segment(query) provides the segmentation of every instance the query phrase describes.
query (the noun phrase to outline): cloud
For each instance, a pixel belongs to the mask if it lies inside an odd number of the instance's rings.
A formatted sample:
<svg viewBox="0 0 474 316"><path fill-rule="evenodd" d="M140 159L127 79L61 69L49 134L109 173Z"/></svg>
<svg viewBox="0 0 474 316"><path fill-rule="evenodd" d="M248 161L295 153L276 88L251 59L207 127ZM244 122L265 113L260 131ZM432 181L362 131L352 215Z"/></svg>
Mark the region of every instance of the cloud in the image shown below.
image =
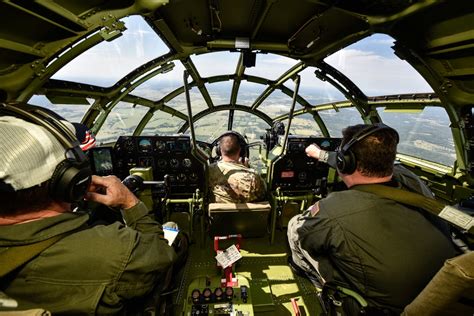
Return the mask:
<svg viewBox="0 0 474 316"><path fill-rule="evenodd" d="M365 51L357 49L344 49L328 57L325 61L343 73L357 85L362 91L368 95L376 95L423 92L431 92L432 88L427 83L408 63L395 57L388 57L382 56L370 51Z"/></svg>

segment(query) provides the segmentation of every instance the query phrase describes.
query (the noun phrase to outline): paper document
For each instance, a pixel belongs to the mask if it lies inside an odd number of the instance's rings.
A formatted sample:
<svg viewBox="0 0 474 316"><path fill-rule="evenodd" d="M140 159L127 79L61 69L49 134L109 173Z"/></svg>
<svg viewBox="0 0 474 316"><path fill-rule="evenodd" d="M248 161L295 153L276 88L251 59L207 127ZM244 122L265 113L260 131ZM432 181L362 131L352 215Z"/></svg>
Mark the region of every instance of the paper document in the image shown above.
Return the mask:
<svg viewBox="0 0 474 316"><path fill-rule="evenodd" d="M215 258L222 267L225 268L231 265L240 259L242 256L239 251L235 245L232 245L221 253L217 254Z"/></svg>
<svg viewBox="0 0 474 316"><path fill-rule="evenodd" d="M171 246L175 240L179 232L179 230L174 228L164 226L163 228L164 234L164 238L169 242L167 243Z"/></svg>

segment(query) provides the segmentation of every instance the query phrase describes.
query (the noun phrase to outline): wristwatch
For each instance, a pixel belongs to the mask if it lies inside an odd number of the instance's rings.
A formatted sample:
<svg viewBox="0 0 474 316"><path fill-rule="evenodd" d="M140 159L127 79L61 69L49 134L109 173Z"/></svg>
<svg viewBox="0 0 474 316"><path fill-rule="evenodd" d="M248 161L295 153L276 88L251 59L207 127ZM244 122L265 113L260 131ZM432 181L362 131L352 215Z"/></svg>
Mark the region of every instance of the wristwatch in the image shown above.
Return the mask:
<svg viewBox="0 0 474 316"><path fill-rule="evenodd" d="M322 162L327 163L329 155L329 153L328 152L324 150L320 150L320 151L319 155L318 160Z"/></svg>

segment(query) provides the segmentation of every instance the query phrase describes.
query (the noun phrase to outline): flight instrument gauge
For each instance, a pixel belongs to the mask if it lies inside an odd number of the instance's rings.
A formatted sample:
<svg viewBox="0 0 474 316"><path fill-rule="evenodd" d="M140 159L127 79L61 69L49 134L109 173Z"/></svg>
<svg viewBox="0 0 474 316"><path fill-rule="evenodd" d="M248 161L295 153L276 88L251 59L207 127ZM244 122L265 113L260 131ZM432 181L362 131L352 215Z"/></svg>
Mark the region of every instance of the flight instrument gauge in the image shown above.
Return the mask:
<svg viewBox="0 0 474 316"><path fill-rule="evenodd" d="M181 173L177 175L177 181L181 182L185 182L186 180L186 175L183 173Z"/></svg>
<svg viewBox="0 0 474 316"><path fill-rule="evenodd" d="M123 146L126 152L130 153L134 152L134 143L133 139L129 138L125 140Z"/></svg>
<svg viewBox="0 0 474 316"><path fill-rule="evenodd" d="M189 158L185 158L184 160L183 158L182 165L186 168L190 168L192 164L191 160Z"/></svg>
<svg viewBox="0 0 474 316"><path fill-rule="evenodd" d="M155 146L156 150L160 152L164 152L166 148L166 143L163 141L158 140L157 142L156 140Z"/></svg>
<svg viewBox="0 0 474 316"><path fill-rule="evenodd" d="M159 159L157 162L157 164L158 168L163 169L167 166L167 161L164 159Z"/></svg>
<svg viewBox="0 0 474 316"><path fill-rule="evenodd" d="M172 168L178 168L179 166L179 161L176 159L174 158L170 160L169 163Z"/></svg>

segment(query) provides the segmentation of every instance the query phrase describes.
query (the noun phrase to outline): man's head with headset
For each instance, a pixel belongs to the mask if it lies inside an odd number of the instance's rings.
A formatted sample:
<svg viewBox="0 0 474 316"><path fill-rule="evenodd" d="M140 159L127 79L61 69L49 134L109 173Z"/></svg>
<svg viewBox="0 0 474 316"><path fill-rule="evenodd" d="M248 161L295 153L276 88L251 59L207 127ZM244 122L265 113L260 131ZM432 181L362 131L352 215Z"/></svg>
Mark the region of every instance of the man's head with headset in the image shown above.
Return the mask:
<svg viewBox="0 0 474 316"><path fill-rule="evenodd" d="M86 157L81 149L72 124L59 120L40 108L20 104L10 105L1 104L0 109L0 197L1 204L0 215L15 215L48 209L53 205L56 209L65 208L68 203L76 202L83 199L91 182L92 173Z"/></svg>
<svg viewBox="0 0 474 316"><path fill-rule="evenodd" d="M378 124L368 125L362 124L351 126L344 129L341 144L335 153L327 153L315 145L311 145L305 150L308 156L327 162L331 166L336 168L341 177L348 187L358 184L365 183L379 183L388 181L392 178L394 161L396 156L397 146L399 139L398 133L392 128L384 124Z"/></svg>
<svg viewBox="0 0 474 316"><path fill-rule="evenodd" d="M220 136L217 140L216 149L216 154L221 157L223 161L234 162L245 162L247 157L247 144L244 137L240 134L234 131L227 131Z"/></svg>

